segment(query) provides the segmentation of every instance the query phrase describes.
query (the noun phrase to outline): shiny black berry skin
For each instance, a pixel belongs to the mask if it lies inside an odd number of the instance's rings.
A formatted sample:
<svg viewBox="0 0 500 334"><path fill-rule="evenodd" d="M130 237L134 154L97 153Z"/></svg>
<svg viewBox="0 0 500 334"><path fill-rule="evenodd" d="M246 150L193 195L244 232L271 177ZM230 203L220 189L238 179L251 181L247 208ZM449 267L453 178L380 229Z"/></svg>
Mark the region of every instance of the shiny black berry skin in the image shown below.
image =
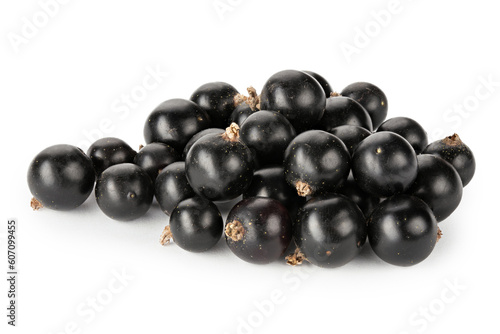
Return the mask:
<svg viewBox="0 0 500 334"><path fill-rule="evenodd" d="M342 266L352 260L360 251L366 240L367 234L365 217L356 204L346 197L336 194L317 197L310 200L302 207L299 209L294 228L294 239L297 246L305 256L309 262L317 266L330 268Z"/></svg>
<svg viewBox="0 0 500 334"><path fill-rule="evenodd" d="M417 155L418 167L419 171L416 180L407 192L407 193L420 198L431 208L438 222L442 221L452 214L452 212L459 206L462 196L463 188L461 180L459 175L450 163L437 156L426 154Z"/></svg>
<svg viewBox="0 0 500 334"><path fill-rule="evenodd" d="M96 177L91 159L80 149L74 146L62 144L51 146L38 153L32 161L28 169L27 178L29 188L33 196L37 200L45 207L51 209L64 211L73 209L83 204L89 196L93 189Z"/></svg>
<svg viewBox="0 0 500 334"><path fill-rule="evenodd" d="M240 132L240 138L250 149L258 162L259 166L282 164L283 160L284 152L290 142L296 135L295 130L286 117L277 112L262 110L254 113L248 117L241 127Z"/></svg>
<svg viewBox="0 0 500 334"><path fill-rule="evenodd" d="M257 170L254 174L251 185L243 194L243 199L254 197L266 197L275 199L281 202L287 209L291 217L293 217L298 209L298 207L305 203L305 198L298 196L296 190L289 186L285 179L283 166L275 166Z"/></svg>
<svg viewBox="0 0 500 334"><path fill-rule="evenodd" d="M345 196L352 200L361 210L366 218L368 218L381 200L377 197L365 192L358 186L354 180L349 178L349 179L335 190L337 193Z"/></svg>
<svg viewBox="0 0 500 334"><path fill-rule="evenodd" d="M358 102L364 107L372 119L373 129L375 129L386 119L388 110L388 104L386 96L381 89L371 83L363 82L357 82L347 86L342 90L341 95L344 96L349 97Z"/></svg>
<svg viewBox="0 0 500 334"><path fill-rule="evenodd" d="M336 136L343 141L352 157L353 152L360 142L373 133L362 127L351 125L343 125L334 128L328 131L330 133Z"/></svg>
<svg viewBox="0 0 500 334"><path fill-rule="evenodd" d="M212 201L224 201L234 199L243 193L249 186L252 180L254 168L253 156L249 148L239 140L238 135L233 139L227 138L226 134L209 134L199 139L191 148L186 157L186 174L189 182L196 193Z"/></svg>
<svg viewBox="0 0 500 334"><path fill-rule="evenodd" d="M437 240L438 228L436 220L430 208L420 199L416 197L404 194L400 194L389 198L382 202L374 211L368 222L368 237L371 246L376 255L386 262L399 266L411 266L419 263L428 257L434 248Z"/></svg>
<svg viewBox="0 0 500 334"><path fill-rule="evenodd" d="M162 210L165 214L170 215L177 204L183 200L194 197L196 194L188 182L185 171L185 162L179 161L171 164L164 168L155 180L155 196Z"/></svg>
<svg viewBox="0 0 500 334"><path fill-rule="evenodd" d="M436 141L430 144L424 149L423 153L437 155L450 163L457 171L462 181L464 187L470 182L474 175L476 166L475 158L472 152L468 146L462 142L458 135L454 134L441 140Z"/></svg>
<svg viewBox="0 0 500 334"><path fill-rule="evenodd" d="M107 216L113 219L121 221L130 221L138 218L144 215L150 209L154 194L154 187L152 182L146 171L134 164L126 163L112 166L105 170L99 177L97 181L95 193L98 206Z"/></svg>
<svg viewBox="0 0 500 334"><path fill-rule="evenodd" d="M146 171L151 179L153 183L154 183L158 175L162 170L164 168L170 164L181 159L179 155L175 149L168 145L163 143L150 143L141 149L136 155L134 159L134 163Z"/></svg>
<svg viewBox="0 0 500 334"><path fill-rule="evenodd" d="M325 113L317 125L318 128L329 132L334 128L343 125L350 125L359 126L371 131L373 130L372 122L369 114L362 105L350 98L341 96L337 96L333 97L329 97L326 101Z"/></svg>
<svg viewBox="0 0 500 334"><path fill-rule="evenodd" d="M286 70L277 73L270 77L265 84L261 94L260 106L262 110L268 110L280 112L291 122L297 132L301 132L309 129L318 122L321 118L325 109L326 99L323 89L316 79L305 73L300 71L290 70Z"/></svg>
<svg viewBox="0 0 500 334"><path fill-rule="evenodd" d="M322 87L325 93L326 98L330 97L331 93L333 93L332 87L331 86L325 78L319 74L311 71L302 71L308 74L318 81L318 82Z"/></svg>
<svg viewBox="0 0 500 334"><path fill-rule="evenodd" d="M211 126L210 118L205 111L192 101L181 99L172 99L164 102L157 107L149 116L146 121L144 128L144 135L146 143L159 142L167 144L181 152L186 144L193 135Z"/></svg>
<svg viewBox="0 0 500 334"><path fill-rule="evenodd" d="M203 85L196 90L189 99L199 105L210 117L213 127L226 128L229 124L229 117L235 108L234 97L239 93L232 85L222 82L211 82Z"/></svg>
<svg viewBox="0 0 500 334"><path fill-rule="evenodd" d="M220 128L208 128L197 133L190 139L184 148L182 155L182 158L185 159L187 155L187 154L194 143L199 139L206 135L211 134L221 134L225 132L225 130Z"/></svg>
<svg viewBox="0 0 500 334"><path fill-rule="evenodd" d="M98 140L91 145L87 152L87 154L91 159L97 175L101 174L105 169L113 165L124 163L133 163L133 161L137 152L130 147L127 143L120 139L111 137L107 137Z"/></svg>
<svg viewBox="0 0 500 334"><path fill-rule="evenodd" d="M242 200L233 207L229 213L226 222L225 235L227 244L232 252L241 259L248 262L258 264L266 264L277 260L283 256L292 239L292 224L286 208L277 200L269 198L257 197Z"/></svg>
<svg viewBox="0 0 500 334"><path fill-rule="evenodd" d="M170 229L174 242L179 246L185 250L193 252L204 252L215 246L221 238L224 224L222 217L216 205L210 201L196 195L195 197L183 200L176 206L171 215L170 220Z"/></svg>
<svg viewBox="0 0 500 334"><path fill-rule="evenodd" d="M311 130L303 133L294 138L285 151L284 162L285 178L289 185L296 189L298 194L301 196L313 195L332 191L340 184L346 180L350 171L350 155L344 143L337 137L327 132L320 130Z"/></svg>
<svg viewBox="0 0 500 334"><path fill-rule="evenodd" d="M396 117L387 120L378 127L377 132L388 131L396 133L400 135L408 141L412 146L419 155L428 144L427 134L423 127L413 119L405 117Z"/></svg>
<svg viewBox="0 0 500 334"><path fill-rule="evenodd" d="M355 150L352 159L352 170L354 179L360 188L369 193L375 196L382 197L386 197L406 191L411 185L417 177L418 167L416 154L413 148L404 138L397 134L390 132L379 132L371 135L362 141Z"/></svg>
<svg viewBox="0 0 500 334"><path fill-rule="evenodd" d="M233 122L237 124L241 127L244 122L249 116L255 112L256 112L256 110L252 110L249 105L243 102L235 108L233 112L231 114L229 119L229 123L233 123Z"/></svg>

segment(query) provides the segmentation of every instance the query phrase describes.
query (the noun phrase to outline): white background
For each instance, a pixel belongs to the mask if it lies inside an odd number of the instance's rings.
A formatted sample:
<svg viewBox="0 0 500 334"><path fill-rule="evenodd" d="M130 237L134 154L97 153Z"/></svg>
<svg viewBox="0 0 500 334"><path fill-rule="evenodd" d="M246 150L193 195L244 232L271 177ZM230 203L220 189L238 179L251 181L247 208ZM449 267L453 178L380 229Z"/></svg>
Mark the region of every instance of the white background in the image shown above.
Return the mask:
<svg viewBox="0 0 500 334"><path fill-rule="evenodd" d="M143 333L162 332L219 333L297 333L301 332L342 333L420 333L489 332L497 327L499 291L498 256L498 163L495 136L499 120L500 92L500 59L498 10L492 1L400 1L395 11L389 0L365 1L299 1L221 0L227 11L218 14L213 0L195 1L70 1L60 6L45 23L41 4L35 0L2 2L0 6L1 38L0 102L2 147L1 236L2 278L6 271L5 235L7 218L17 217L19 243L18 328L7 333ZM85 147L88 134L122 137L136 149L142 142L143 123L151 110L164 100L177 97L188 98L199 85L212 81L227 81L243 93L249 84L259 89L271 74L287 68L314 70L327 78L336 91L355 81L369 81L381 87L389 98L389 117L408 115L427 128L431 141L457 132L474 151L477 162L476 176L465 189L460 208L440 226L445 234L427 261L410 268L395 267L378 260L368 246L353 262L334 270L318 269L308 265L296 269L279 262L264 266L250 265L233 256L223 241L206 254L191 254L174 245L161 247L157 240L168 219L155 204L144 218L126 224L109 219L100 212L93 197L74 212L31 211L25 173L32 158L45 147L62 142ZM130 107L124 107L123 95L140 92L143 80L155 69L169 74L159 77L159 83ZM6 326L7 281L0 283L2 334ZM394 12L380 25L373 14L390 9ZM125 284L114 282L115 273L125 271L129 277ZM96 312L87 303L94 297L106 304ZM358 52L347 58L340 47L349 44ZM265 301L280 295L272 307ZM40 26L29 31L27 20ZM364 39L359 32L368 29L370 37ZM267 311L260 310L256 303L267 306ZM483 82L489 80L497 83L490 87Z"/></svg>

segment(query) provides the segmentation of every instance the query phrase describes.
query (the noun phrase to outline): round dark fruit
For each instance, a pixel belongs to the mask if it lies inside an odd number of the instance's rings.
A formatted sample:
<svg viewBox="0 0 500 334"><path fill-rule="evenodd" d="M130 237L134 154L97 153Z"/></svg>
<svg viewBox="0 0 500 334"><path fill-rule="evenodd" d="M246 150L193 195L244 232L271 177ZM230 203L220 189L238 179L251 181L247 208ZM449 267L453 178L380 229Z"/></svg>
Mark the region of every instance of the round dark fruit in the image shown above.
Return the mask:
<svg viewBox="0 0 500 334"><path fill-rule="evenodd" d="M290 142L296 135L295 130L286 117L277 112L263 110L256 112L249 116L241 127L240 132L240 138L250 149L254 155L260 166L278 164L282 164L283 160L284 152Z"/></svg>
<svg viewBox="0 0 500 334"><path fill-rule="evenodd" d="M210 117L213 127L225 128L229 123L229 117L235 108L234 97L239 93L232 85L222 82L211 82L203 85L196 90L189 99L199 105Z"/></svg>
<svg viewBox="0 0 500 334"><path fill-rule="evenodd" d="M31 192L34 197L31 201L31 205L34 210L38 210L42 207L46 207L50 209L63 211L73 209L83 204L89 196L93 189L96 177L91 159L80 149L74 146L62 144L48 147L36 155L29 167L27 175L28 186Z"/></svg>
<svg viewBox="0 0 500 334"><path fill-rule="evenodd" d="M349 97L358 102L364 107L370 116L373 124L373 129L375 129L386 119L388 110L388 104L386 96L381 89L371 83L363 82L357 82L352 84L351 84L344 88L341 93L342 96Z"/></svg>
<svg viewBox="0 0 500 334"><path fill-rule="evenodd" d="M462 181L464 188L474 176L476 165L474 155L468 146L461 141L460 137L456 134L437 141L430 144L424 149L423 153L437 155L450 163L457 171Z"/></svg>
<svg viewBox="0 0 500 334"><path fill-rule="evenodd" d="M180 160L180 156L175 149L168 145L163 143L149 143L139 151L134 159L134 163L146 171L150 177L153 183L156 179L163 168L176 161Z"/></svg>
<svg viewBox="0 0 500 334"><path fill-rule="evenodd" d="M235 123L239 125L241 127L244 122L249 116L255 112L255 110L252 110L250 106L246 103L241 103L241 104L237 106L231 114L229 119L229 123Z"/></svg>
<svg viewBox="0 0 500 334"><path fill-rule="evenodd" d="M407 193L420 198L428 205L433 212L438 222L442 221L448 217L458 206L461 200L463 189L462 182L458 173L451 164L440 157L428 154L422 154L417 156L418 166L418 174L416 180L407 192Z"/></svg>
<svg viewBox="0 0 500 334"><path fill-rule="evenodd" d="M161 104L151 113L146 121L144 128L144 135L146 143L159 142L167 144L181 152L186 144L193 135L204 129L209 128L211 124L210 119L206 112L195 103L191 101L182 99L173 99L165 101Z"/></svg>
<svg viewBox="0 0 500 334"><path fill-rule="evenodd" d="M145 170L135 164L125 163L112 166L105 170L99 177L97 181L95 193L98 206L107 216L113 219L121 221L128 221L136 219L144 215L150 209L154 194L154 189L152 181Z"/></svg>
<svg viewBox="0 0 500 334"><path fill-rule="evenodd" d="M295 188L300 196L316 195L325 192L333 191L336 187L347 179L350 171L350 155L344 143L337 137L327 132L319 130L311 130L303 133L294 138L285 151L284 162L285 177L288 184Z"/></svg>
<svg viewBox="0 0 500 334"><path fill-rule="evenodd" d="M294 127L296 131L301 132L309 129L318 122L321 118L325 109L326 99L323 89L316 79L305 73L300 71L290 70L286 70L277 73L270 77L265 84L261 94L260 107L261 110L270 110L282 113L291 123Z"/></svg>
<svg viewBox="0 0 500 334"><path fill-rule="evenodd" d="M376 255L386 262L394 265L403 266L411 266L419 263L428 257L434 248L437 240L438 232L438 228L436 220L431 210L425 202L416 197L404 194L400 194L389 198L382 202L374 211L368 222L368 237L371 246Z"/></svg>
<svg viewBox="0 0 500 334"><path fill-rule="evenodd" d="M364 191L358 186L354 180L349 178L346 182L339 186L336 192L349 198L360 208L363 213L365 217L369 217L374 209L375 209L381 200L377 197L372 195Z"/></svg>
<svg viewBox="0 0 500 334"><path fill-rule="evenodd" d="M356 204L349 199L341 195L332 194L330 195L317 197L310 200L302 207L299 209L294 228L294 239L297 246L309 262L320 267L339 267L351 261L360 251L366 240L367 235L365 218Z"/></svg>
<svg viewBox="0 0 500 334"><path fill-rule="evenodd" d="M242 200L233 207L229 213L226 221L225 234L226 241L231 251L241 259L251 263L262 264L266 264L276 260L283 256L292 239L292 224L286 209L279 201L270 198L256 197Z"/></svg>
<svg viewBox="0 0 500 334"><path fill-rule="evenodd" d="M386 131L394 132L400 135L408 141L412 146L417 154L420 154L423 150L427 146L428 142L427 134L423 127L413 119L405 117L396 117L387 120L378 127L377 132Z"/></svg>
<svg viewBox="0 0 500 334"><path fill-rule="evenodd" d="M197 133L189 140L185 147L183 151L182 157L184 160L193 144L199 139L206 135L211 134L221 134L225 132L225 130L220 128L208 128Z"/></svg>
<svg viewBox="0 0 500 334"><path fill-rule="evenodd" d="M162 235L160 242L163 244L167 243L171 237L176 244L185 250L193 252L204 252L215 246L221 238L224 225L221 215L216 205L210 201L196 195L195 197L183 200L177 205L171 215L169 224Z"/></svg>
<svg viewBox="0 0 500 334"><path fill-rule="evenodd" d="M316 79L323 89L327 98L330 97L333 92L331 86L325 78L319 74L311 71L303 71L311 76L315 79Z"/></svg>
<svg viewBox="0 0 500 334"><path fill-rule="evenodd" d="M286 181L283 167L279 166L274 167L265 168L255 171L250 187L243 193L243 199L254 197L264 197L276 199L282 203L287 209L291 217L294 217L298 207L305 203L305 198L298 196L297 192L291 187L290 187Z"/></svg>
<svg viewBox="0 0 500 334"><path fill-rule="evenodd" d="M350 125L359 126L371 131L373 130L372 123L370 116L362 105L350 98L341 96L337 96L333 97L329 97L326 101L325 111L317 126L318 128L329 132L334 128L344 125Z"/></svg>
<svg viewBox="0 0 500 334"><path fill-rule="evenodd" d="M98 140L93 143L87 151L87 155L91 158L95 171L97 175L101 174L105 169L113 165L124 163L133 163L133 161L137 152L130 147L127 143L120 139L111 137L107 137Z"/></svg>
<svg viewBox="0 0 500 334"><path fill-rule="evenodd" d="M185 199L194 197L196 194L188 182L185 171L185 162L179 161L171 164L164 168L155 180L155 196L163 212L170 215L177 204Z"/></svg>
<svg viewBox="0 0 500 334"><path fill-rule="evenodd" d="M367 137L372 134L370 131L362 127L351 125L343 125L334 128L328 131L330 133L338 137L346 146L352 156L354 150L362 140L363 140Z"/></svg>
<svg viewBox="0 0 500 334"><path fill-rule="evenodd" d="M212 201L222 201L234 199L243 193L249 186L252 180L254 165L253 157L252 153L248 147L239 140L239 127L233 122L222 135L218 134L209 134L199 139L190 149L186 157L186 174L189 182L196 193Z"/></svg>
<svg viewBox="0 0 500 334"><path fill-rule="evenodd" d="M373 195L379 197L387 197L397 193L401 193L408 189L417 177L418 167L416 154L413 148L404 138L397 134L390 132L379 132L371 135L362 141L355 150L352 159L352 170L354 179L360 188Z"/></svg>

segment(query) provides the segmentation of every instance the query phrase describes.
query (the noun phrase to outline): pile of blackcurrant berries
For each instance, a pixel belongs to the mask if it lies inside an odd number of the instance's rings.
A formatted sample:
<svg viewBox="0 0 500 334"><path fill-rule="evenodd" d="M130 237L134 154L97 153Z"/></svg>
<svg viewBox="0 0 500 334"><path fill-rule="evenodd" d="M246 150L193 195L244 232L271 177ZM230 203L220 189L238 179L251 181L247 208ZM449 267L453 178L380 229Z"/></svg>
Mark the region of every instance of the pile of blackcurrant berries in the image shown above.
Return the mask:
<svg viewBox="0 0 500 334"><path fill-rule="evenodd" d="M33 198L30 205L35 209L45 207L56 210L70 210L82 204L95 188L95 198L100 209L113 220L128 221L141 217L148 211L155 196L161 210L171 218L159 241L164 245L172 239L183 249L194 252L206 251L218 243L224 233L228 248L243 260L254 263L267 263L283 258L288 249L287 263L294 265L307 261L321 267L339 267L352 260L368 240L375 254L388 263L401 266L411 266L427 258L442 234L437 224L449 216L460 203L463 189L474 176L475 160L471 151L456 134L429 144L425 130L414 119L399 117L386 120L388 104L385 94L375 84L357 82L336 93L323 77L313 72L286 70L275 74L268 79L259 95L253 87L248 88L248 96L241 95L232 85L221 82L208 83L198 88L189 99L171 99L160 104L147 118L144 127L145 146L137 152L119 138L103 138L93 143L86 154L79 148L69 145L51 146L38 154L29 167L28 182ZM241 197L230 211L225 223L216 204Z"/></svg>

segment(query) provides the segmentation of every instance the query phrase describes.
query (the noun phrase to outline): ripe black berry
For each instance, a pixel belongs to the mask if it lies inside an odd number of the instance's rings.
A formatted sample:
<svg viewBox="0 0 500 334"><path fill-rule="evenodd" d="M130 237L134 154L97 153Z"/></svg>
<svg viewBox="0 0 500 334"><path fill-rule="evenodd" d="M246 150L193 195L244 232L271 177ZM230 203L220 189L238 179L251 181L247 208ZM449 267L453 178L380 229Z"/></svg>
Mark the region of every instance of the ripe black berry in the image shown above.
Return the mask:
<svg viewBox="0 0 500 334"><path fill-rule="evenodd" d="M328 131L330 133L338 137L346 146L352 156L353 152L360 142L373 133L362 127L350 125L343 125L334 128Z"/></svg>
<svg viewBox="0 0 500 334"><path fill-rule="evenodd" d="M418 169L416 154L413 148L404 138L397 134L390 132L379 132L371 135L362 141L355 150L352 159L352 170L354 178L359 187L365 191L375 196L384 197L403 192L408 189L415 179L417 175Z"/></svg>
<svg viewBox="0 0 500 334"><path fill-rule="evenodd" d="M403 266L411 266L419 263L428 257L434 248L437 240L438 232L438 228L436 220L432 212L425 202L418 198L404 194L400 194L389 198L382 202L375 210L369 220L368 225L368 236L370 244L376 255L386 262L394 265Z"/></svg>
<svg viewBox="0 0 500 334"><path fill-rule="evenodd" d="M148 174L152 181L155 182L156 178L163 168L176 161L180 160L179 154L170 146L166 144L162 143L150 143L141 149L136 155L134 159L134 163L145 170Z"/></svg>
<svg viewBox="0 0 500 334"><path fill-rule="evenodd" d="M318 82L322 87L325 93L326 98L330 97L333 92L331 85L328 82L324 77L317 73L310 71L302 71L308 74L318 81Z"/></svg>
<svg viewBox="0 0 500 334"><path fill-rule="evenodd" d="M55 210L71 210L81 205L89 196L93 189L96 177L92 162L88 156L79 148L69 145L55 145L45 149L36 155L30 164L27 176L29 189L34 197L31 202L32 209L37 210L43 206Z"/></svg>
<svg viewBox="0 0 500 334"><path fill-rule="evenodd" d="M194 197L195 193L191 186L188 183L185 171L185 162L179 161L171 164L164 168L155 180L155 196L163 212L170 215L177 204L183 200L189 198Z"/></svg>
<svg viewBox="0 0 500 334"><path fill-rule="evenodd" d="M146 171L136 165L127 163L112 166L105 170L99 177L96 186L95 194L98 206L107 216L113 219L123 221L128 221L136 219L144 215L150 209L154 194L154 188L151 180Z"/></svg>
<svg viewBox="0 0 500 334"><path fill-rule="evenodd" d="M127 143L120 139L109 137L100 139L93 143L88 150L87 154L91 159L97 175L101 174L105 169L113 165L124 163L132 163L137 152L130 147Z"/></svg>
<svg viewBox="0 0 500 334"><path fill-rule="evenodd" d="M358 82L349 85L342 90L341 95L344 96L349 97L360 103L364 107L371 117L374 130L386 119L388 108L388 104L386 96L381 89L374 85L366 82Z"/></svg>
<svg viewBox="0 0 500 334"><path fill-rule="evenodd" d="M286 209L279 201L270 198L256 197L242 200L234 206L229 213L226 221L225 234L227 244L233 253L243 260L251 263L262 264L270 263L282 257L288 246L292 238L292 224Z"/></svg>
<svg viewBox="0 0 500 334"><path fill-rule="evenodd" d="M225 128L228 124L229 117L235 108L234 97L239 93L232 85L222 82L211 82L203 85L196 90L189 99L199 105L210 117L213 127Z"/></svg>
<svg viewBox="0 0 500 334"><path fill-rule="evenodd" d="M252 114L257 110L252 110L252 108L246 103L240 103L234 110L231 114L229 119L229 123L235 123L239 125L241 127L245 120Z"/></svg>
<svg viewBox="0 0 500 334"><path fill-rule="evenodd" d="M421 125L414 120L410 118L404 117L396 117L387 120L381 124L377 130L377 132L386 131L390 131L398 134L407 140L412 146L417 154L420 154L425 147L427 146L428 142L427 134Z"/></svg>
<svg viewBox="0 0 500 334"><path fill-rule="evenodd" d="M325 111L317 126L320 129L330 132L332 129L342 125L350 125L359 126L371 131L373 130L372 123L370 116L362 105L350 98L341 96L327 97Z"/></svg>
<svg viewBox="0 0 500 334"><path fill-rule="evenodd" d="M225 132L225 130L220 128L208 128L197 133L189 140L184 149L182 154L182 158L185 159L187 155L187 154L194 143L199 139L206 135L211 134L221 134Z"/></svg>

